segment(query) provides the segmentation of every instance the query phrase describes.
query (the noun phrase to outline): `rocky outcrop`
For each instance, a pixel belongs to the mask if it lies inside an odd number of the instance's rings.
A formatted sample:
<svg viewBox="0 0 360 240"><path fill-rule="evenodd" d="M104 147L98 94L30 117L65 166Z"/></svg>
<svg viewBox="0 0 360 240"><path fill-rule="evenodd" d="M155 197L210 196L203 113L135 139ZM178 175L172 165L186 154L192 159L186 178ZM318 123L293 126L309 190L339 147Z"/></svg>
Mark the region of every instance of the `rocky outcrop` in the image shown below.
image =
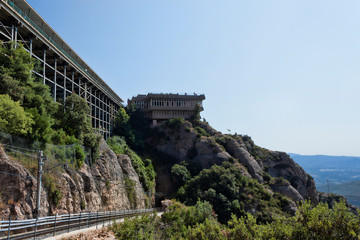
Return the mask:
<svg viewBox="0 0 360 240"><path fill-rule="evenodd" d="M15 162L4 152L3 148L0 147L0 167L1 171L0 178L0 211L1 217L8 218L8 215L17 216L21 219L32 215L36 205L36 196L37 182L30 172L21 165ZM42 188L41 195L41 200L42 202L41 206L40 211L46 211L49 205L46 199L46 192Z"/></svg>
<svg viewBox="0 0 360 240"><path fill-rule="evenodd" d="M309 175L297 164L289 157L289 155L283 152L277 152L266 150L270 157L266 158L266 161L263 162L264 166L268 171L272 177L282 177L289 181L292 187L296 189L297 192L301 195L303 199L310 199L314 204L318 203L318 196L313 178Z"/></svg>
<svg viewBox="0 0 360 240"><path fill-rule="evenodd" d="M337 194L331 193L329 193L319 192L319 202L324 203L326 203L329 207L331 210L334 206L336 202L337 203L341 201L345 202L346 207L353 213L356 215L360 214L359 213L358 210L359 208L353 205L348 203L347 199L343 196Z"/></svg>
<svg viewBox="0 0 360 240"><path fill-rule="evenodd" d="M228 161L234 159L243 166L245 176L250 176L261 183L264 181L263 175L266 171L274 178L281 177L289 181L287 185L271 185L272 190L288 197L295 202L301 201L305 199L310 199L314 204L318 203L318 197L314 180L298 165L285 153L272 151L258 147L252 141L250 137L238 135L224 135L210 127L207 123L196 123L195 129L190 122L185 121L174 129L165 124L159 127L159 130L163 132L165 137L163 137L153 145L158 151L165 153L176 159L179 163L183 161L189 161L197 163L201 169L209 168L215 164L220 164L224 161ZM206 134L206 136L199 131L199 127L203 129ZM158 175L159 179L163 176Z"/></svg>
<svg viewBox="0 0 360 240"><path fill-rule="evenodd" d="M218 134L222 134L221 133L217 131L213 128L206 122L198 122L197 125L203 129L205 130L205 132L211 136L214 136Z"/></svg>
<svg viewBox="0 0 360 240"><path fill-rule="evenodd" d="M202 169L209 168L213 165L216 164L220 164L224 161L230 160L231 156L231 155L222 149L213 139L205 137L203 137L197 141L194 145L195 151L197 152L196 157L193 158L193 161L197 162L201 167Z"/></svg>
<svg viewBox="0 0 360 240"><path fill-rule="evenodd" d="M172 128L164 126L160 127L160 130L164 132L166 137L167 138L163 139L155 146L158 151L168 154L168 155L177 159L180 161L186 160L188 155L189 151L192 147L196 138L196 131L192 127L192 123L186 122L179 126L179 128Z"/></svg>
<svg viewBox="0 0 360 240"><path fill-rule="evenodd" d="M227 151L234 157L239 160L240 163L245 166L252 177L256 179L260 182L264 182L261 174L262 170L262 169L258 163L254 158L246 149L246 148L245 144L230 137L227 137L225 146Z"/></svg>
<svg viewBox="0 0 360 240"><path fill-rule="evenodd" d="M103 139L100 145L100 157L93 166L83 165L79 171L72 169L51 173L52 179L59 189L62 196L57 206L53 203L48 201L49 191L43 185L40 214L43 215L75 213L82 211L100 211L137 208L144 208L148 200L143 191L138 177L131 163L130 158L126 155L117 155L109 148ZM18 217L32 216L33 209L35 208L36 190L36 186L37 182L30 172L7 156L4 151L0 147L0 168L5 172L9 172L16 175L27 176L27 178L18 178L10 177L4 174L0 174L0 182L2 205L2 216L7 217L10 213ZM128 188L126 179L131 179L132 187ZM131 192L131 200L128 199Z"/></svg>
<svg viewBox="0 0 360 240"><path fill-rule="evenodd" d="M304 199L294 187L290 185L291 184L287 182L286 184L279 183L275 184L270 184L271 189L275 192L277 192L291 199L295 202L299 202L304 200Z"/></svg>

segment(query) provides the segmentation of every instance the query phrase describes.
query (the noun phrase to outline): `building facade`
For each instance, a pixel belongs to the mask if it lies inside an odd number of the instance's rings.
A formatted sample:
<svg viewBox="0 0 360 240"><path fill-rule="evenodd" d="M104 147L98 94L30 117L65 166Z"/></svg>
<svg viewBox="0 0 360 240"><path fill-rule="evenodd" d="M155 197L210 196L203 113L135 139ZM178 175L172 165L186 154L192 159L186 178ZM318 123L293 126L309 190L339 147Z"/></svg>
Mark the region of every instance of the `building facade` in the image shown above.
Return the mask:
<svg viewBox="0 0 360 240"><path fill-rule="evenodd" d="M122 105L123 100L79 57L76 53L41 17L25 0L0 0L0 41L7 42L13 41L16 45L21 43L23 47L32 57L36 59L38 67L32 73L35 79L49 86L54 100L63 104L67 96L75 93L86 99L91 111L92 125L94 129L106 138L110 136L113 120L117 111Z"/></svg>
<svg viewBox="0 0 360 240"><path fill-rule="evenodd" d="M153 125L157 125L158 121L164 121L176 117L181 117L185 119L189 119L193 116L195 112L195 108L197 104L200 106L200 111L203 111L203 107L202 102L205 98L204 94L199 95L194 93L193 95L183 94L185 95L175 94L156 94L150 93L146 95L140 94L128 100L128 105L134 104L137 108L143 111L147 117L153 121Z"/></svg>

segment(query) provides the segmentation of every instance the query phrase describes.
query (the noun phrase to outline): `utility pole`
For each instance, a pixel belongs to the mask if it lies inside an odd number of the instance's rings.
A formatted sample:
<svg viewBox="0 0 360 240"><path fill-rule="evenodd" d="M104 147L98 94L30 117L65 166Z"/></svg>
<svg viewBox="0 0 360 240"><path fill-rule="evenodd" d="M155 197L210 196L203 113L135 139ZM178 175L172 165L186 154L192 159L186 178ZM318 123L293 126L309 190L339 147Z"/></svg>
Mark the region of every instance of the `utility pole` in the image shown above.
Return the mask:
<svg viewBox="0 0 360 240"><path fill-rule="evenodd" d="M43 170L42 172L42 167L44 163L43 160L44 159L43 155L43 151L40 151L39 153L38 164L38 168L37 185L37 197L35 213L37 219L38 218L40 206L41 194L41 185Z"/></svg>

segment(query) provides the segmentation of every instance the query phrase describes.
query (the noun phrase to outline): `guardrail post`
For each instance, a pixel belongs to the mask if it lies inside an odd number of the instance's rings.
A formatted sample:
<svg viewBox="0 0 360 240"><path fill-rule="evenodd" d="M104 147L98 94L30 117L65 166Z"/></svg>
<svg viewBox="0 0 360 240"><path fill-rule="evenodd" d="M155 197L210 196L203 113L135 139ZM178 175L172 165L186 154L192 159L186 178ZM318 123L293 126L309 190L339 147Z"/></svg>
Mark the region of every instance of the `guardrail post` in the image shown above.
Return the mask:
<svg viewBox="0 0 360 240"><path fill-rule="evenodd" d="M9 240L10 236L10 232L11 222L11 216L10 214L9 221L8 230L8 234L7 239Z"/></svg>
<svg viewBox="0 0 360 240"><path fill-rule="evenodd" d="M56 228L57 214L56 212L55 216L55 220L53 232L53 236L55 236Z"/></svg>
<svg viewBox="0 0 360 240"><path fill-rule="evenodd" d="M98 212L97 210L96 219L96 230L98 227Z"/></svg>
<svg viewBox="0 0 360 240"><path fill-rule="evenodd" d="M105 225L105 223L106 211L105 213L104 211L103 224L103 229Z"/></svg>
<svg viewBox="0 0 360 240"><path fill-rule="evenodd" d="M68 231L69 233L70 225L70 213L69 211L68 220Z"/></svg>
<svg viewBox="0 0 360 240"><path fill-rule="evenodd" d="M79 229L81 229L81 213L80 211L79 218Z"/></svg>
<svg viewBox="0 0 360 240"><path fill-rule="evenodd" d="M37 226L38 219L38 215L37 215L35 223L34 236L34 240L36 240Z"/></svg>
<svg viewBox="0 0 360 240"><path fill-rule="evenodd" d="M89 229L90 225L90 211L88 211L88 225L87 223Z"/></svg>

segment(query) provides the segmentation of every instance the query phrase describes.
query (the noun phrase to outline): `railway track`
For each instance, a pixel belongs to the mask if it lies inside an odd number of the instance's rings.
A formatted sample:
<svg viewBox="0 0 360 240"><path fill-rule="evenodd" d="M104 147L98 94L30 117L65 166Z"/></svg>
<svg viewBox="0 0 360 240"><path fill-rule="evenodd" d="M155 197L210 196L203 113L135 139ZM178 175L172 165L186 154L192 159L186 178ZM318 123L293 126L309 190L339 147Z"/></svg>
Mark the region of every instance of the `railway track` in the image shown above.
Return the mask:
<svg viewBox="0 0 360 240"><path fill-rule="evenodd" d="M49 237L57 235L61 233L73 231L83 228L94 226L100 227L104 226L106 222L118 219L147 213L156 212L156 208L146 209L126 210L103 212L91 212L75 214L58 215L39 218L38 219L16 220L0 221L0 235L1 239L12 239L16 240L21 239L39 239L45 236Z"/></svg>

